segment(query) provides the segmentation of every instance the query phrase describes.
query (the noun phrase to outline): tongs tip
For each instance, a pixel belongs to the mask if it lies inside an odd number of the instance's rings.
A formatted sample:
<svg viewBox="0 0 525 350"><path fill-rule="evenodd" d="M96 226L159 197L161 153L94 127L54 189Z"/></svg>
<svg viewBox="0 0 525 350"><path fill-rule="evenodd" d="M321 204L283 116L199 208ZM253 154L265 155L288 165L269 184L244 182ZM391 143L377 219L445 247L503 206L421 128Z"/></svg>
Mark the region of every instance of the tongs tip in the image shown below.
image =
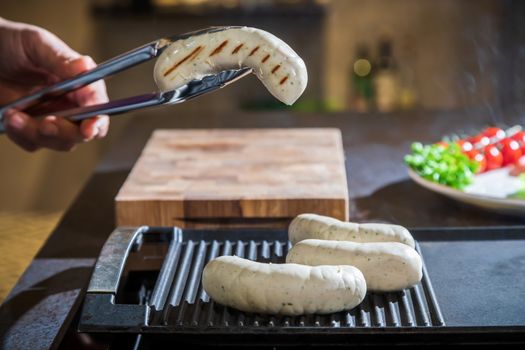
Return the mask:
<svg viewBox="0 0 525 350"><path fill-rule="evenodd" d="M199 79L193 80L182 86L173 90L162 92L164 103L171 104L181 102L224 87L244 77L253 72L253 69L248 67L242 67L244 68L224 70L214 74L207 75Z"/></svg>
<svg viewBox="0 0 525 350"><path fill-rule="evenodd" d="M219 73L219 75L221 75L224 80L224 85L227 85L232 83L252 73L253 69L248 67L244 67L239 69L226 70Z"/></svg>

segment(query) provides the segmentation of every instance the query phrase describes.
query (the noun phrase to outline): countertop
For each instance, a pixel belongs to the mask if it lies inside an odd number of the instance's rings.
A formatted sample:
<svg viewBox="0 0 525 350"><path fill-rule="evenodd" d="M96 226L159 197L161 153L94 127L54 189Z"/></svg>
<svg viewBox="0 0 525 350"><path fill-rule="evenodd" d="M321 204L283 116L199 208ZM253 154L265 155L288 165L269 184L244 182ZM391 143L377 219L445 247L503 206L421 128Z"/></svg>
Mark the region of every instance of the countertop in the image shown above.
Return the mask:
<svg viewBox="0 0 525 350"><path fill-rule="evenodd" d="M372 115L346 114L298 114L286 112L253 113L193 115L139 114L133 116L134 120L111 149L4 303L0 308L0 338L5 348L19 347L37 349L57 346L72 320L81 300L82 289L86 287L94 263L105 240L114 228L114 210L113 199L152 131L158 128L248 128L303 127L335 127L342 129L351 206L350 218L357 221L373 221L397 223L412 228L427 229L449 227L516 227L525 226L525 217L506 216L488 212L455 202L421 188L409 180L402 159L412 141L433 142L445 134L482 128L487 122L473 113L419 113ZM494 296L494 312L514 309L496 295L492 295L497 289L487 287L488 281L483 280L495 266L499 265L504 282L513 279L518 288L504 288L501 297L512 296L522 301L524 297L524 241L501 235L488 242L484 239L450 242L446 240L423 242L422 247L439 300L459 300L456 286L468 281L481 297L479 306L487 303ZM458 317L455 311L442 306L447 324L464 321L472 310L450 302L449 307L460 308L462 316ZM498 322L525 325L524 309L522 305L511 314L507 312L497 317ZM463 277L450 275L447 266L471 264L473 273ZM447 261L441 258L446 251L455 258ZM486 321L482 318L476 318L481 325Z"/></svg>

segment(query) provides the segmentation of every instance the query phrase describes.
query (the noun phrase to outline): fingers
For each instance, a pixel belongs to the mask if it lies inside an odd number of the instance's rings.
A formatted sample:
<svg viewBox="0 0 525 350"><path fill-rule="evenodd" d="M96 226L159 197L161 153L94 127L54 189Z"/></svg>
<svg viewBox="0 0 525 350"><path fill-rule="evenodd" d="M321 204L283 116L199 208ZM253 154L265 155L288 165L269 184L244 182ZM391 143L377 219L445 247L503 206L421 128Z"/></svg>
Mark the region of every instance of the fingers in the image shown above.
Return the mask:
<svg viewBox="0 0 525 350"><path fill-rule="evenodd" d="M88 106L107 102L109 100L107 95L105 83L102 79L96 82L82 88L69 94L68 97L71 101L79 106ZM85 120L81 123L80 130L85 140L90 140L94 138L102 138L106 136L109 128L109 116L96 116L96 117ZM72 61L68 62L65 68L69 74L74 75L96 67L96 64L90 56L83 56Z"/></svg>
<svg viewBox="0 0 525 350"><path fill-rule="evenodd" d="M72 101L80 106L88 106L107 102L109 100L107 95L105 83L102 79L98 81L73 92L68 96ZM85 120L81 123L80 130L85 139L102 138L106 136L109 128L109 116L96 116L96 117ZM69 67L71 73L76 72L81 72L96 67L96 63L88 56L83 56L78 59L70 62Z"/></svg>
<svg viewBox="0 0 525 350"><path fill-rule="evenodd" d="M52 116L49 116L41 120L36 120L21 112L17 111L11 111L5 114L4 121L8 137L25 150L30 151L34 151L41 147L44 147L60 151L67 151L72 150L77 143L90 140L85 138L79 127L70 121ZM93 137L97 136L96 133Z"/></svg>
<svg viewBox="0 0 525 350"><path fill-rule="evenodd" d="M93 59L89 56L80 56L79 56L62 63L60 67L60 72L55 72L55 74L59 74L63 77L71 77L82 73L96 67L96 64Z"/></svg>
<svg viewBox="0 0 525 350"><path fill-rule="evenodd" d="M36 127L32 124L28 122L28 117L22 113L10 113L8 112L4 114L4 125L6 132L7 136L16 144L22 148L27 151L33 152L40 148L32 140L36 139L37 131Z"/></svg>
<svg viewBox="0 0 525 350"><path fill-rule="evenodd" d="M69 93L65 96L52 99L47 102L25 110L28 114L35 115L40 115L51 114L55 111L64 110L81 106L86 106L108 102L108 98L105 85L103 81L98 81L94 83ZM87 56L83 56L78 59L70 62L68 66L73 68L67 68L71 73L84 70L88 68L96 66L93 60Z"/></svg>
<svg viewBox="0 0 525 350"><path fill-rule="evenodd" d="M93 118L87 119L82 121L80 128L81 133L85 139L90 140L94 138L100 139L106 136L108 132L109 128L109 117L104 115L105 116L98 116Z"/></svg>
<svg viewBox="0 0 525 350"><path fill-rule="evenodd" d="M70 98L80 106L87 106L107 102L108 98L105 84L103 80L99 80L70 94ZM90 56L83 56L68 63L67 64L65 69L73 76L96 67L96 64Z"/></svg>
<svg viewBox="0 0 525 350"><path fill-rule="evenodd" d="M61 80L73 77L96 67L96 64L92 58L88 56L82 56L53 34L44 29L36 27L26 30L24 35L25 49L27 54L34 66L47 71L50 77L55 77ZM70 94L72 101L79 106L84 106L107 102L108 100L105 84L100 80L92 84Z"/></svg>

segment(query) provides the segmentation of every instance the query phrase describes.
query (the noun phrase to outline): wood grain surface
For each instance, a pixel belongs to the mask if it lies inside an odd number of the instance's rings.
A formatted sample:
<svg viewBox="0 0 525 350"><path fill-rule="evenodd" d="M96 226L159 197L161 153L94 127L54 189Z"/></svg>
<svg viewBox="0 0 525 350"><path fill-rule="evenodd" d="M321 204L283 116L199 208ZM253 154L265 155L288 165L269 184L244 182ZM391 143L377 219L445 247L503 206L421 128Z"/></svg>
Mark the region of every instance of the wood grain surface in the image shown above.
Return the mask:
<svg viewBox="0 0 525 350"><path fill-rule="evenodd" d="M283 227L295 216L306 211L335 217L344 220L348 220L348 195L341 132L337 129L305 129L265 129L177 130L158 130L154 132L116 198L117 225L178 225L186 227L245 226Z"/></svg>

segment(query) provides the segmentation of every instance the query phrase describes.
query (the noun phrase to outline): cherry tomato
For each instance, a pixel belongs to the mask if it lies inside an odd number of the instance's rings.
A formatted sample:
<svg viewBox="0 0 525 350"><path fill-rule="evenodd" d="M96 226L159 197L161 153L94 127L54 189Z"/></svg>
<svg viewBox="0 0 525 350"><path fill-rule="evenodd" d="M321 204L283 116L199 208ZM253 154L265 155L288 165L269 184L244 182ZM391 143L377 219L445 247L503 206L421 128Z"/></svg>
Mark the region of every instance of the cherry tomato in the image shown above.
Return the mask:
<svg viewBox="0 0 525 350"><path fill-rule="evenodd" d="M468 152L465 152L465 153L469 159L474 160L475 160L475 158L480 152L478 150L474 149Z"/></svg>
<svg viewBox="0 0 525 350"><path fill-rule="evenodd" d="M518 161L515 165L520 167L524 167L525 169L525 155L522 155Z"/></svg>
<svg viewBox="0 0 525 350"><path fill-rule="evenodd" d="M525 155L525 131L520 131L516 133L511 137L511 138L515 140L519 143L522 155Z"/></svg>
<svg viewBox="0 0 525 350"><path fill-rule="evenodd" d="M525 155L522 155L518 161L515 165L510 172L510 175L513 176L518 176L523 173L525 172Z"/></svg>
<svg viewBox="0 0 525 350"><path fill-rule="evenodd" d="M457 141L457 143L460 147L463 153L468 154L466 153L471 152L474 148L471 142L470 142L466 140L461 140Z"/></svg>
<svg viewBox="0 0 525 350"><path fill-rule="evenodd" d="M474 150L475 154L473 152L473 156L471 159L477 162L479 165L477 170L476 173L482 173L486 170L487 166L487 162L484 154L476 150Z"/></svg>
<svg viewBox="0 0 525 350"><path fill-rule="evenodd" d="M511 136L512 139L517 141L520 145L521 146L523 146L525 143L525 131L520 131Z"/></svg>
<svg viewBox="0 0 525 350"><path fill-rule="evenodd" d="M482 148L490 144L490 138L482 134L479 134L468 139L468 141L472 143L475 149L476 148Z"/></svg>
<svg viewBox="0 0 525 350"><path fill-rule="evenodd" d="M478 169L475 173L480 173L484 172L487 167L487 160L485 159L485 155L476 149L473 149L467 152L464 152L467 156L470 159L478 163L479 164Z"/></svg>
<svg viewBox="0 0 525 350"><path fill-rule="evenodd" d="M502 155L503 155L503 166L517 163L522 154L519 143L517 141L510 138L505 138L500 142Z"/></svg>
<svg viewBox="0 0 525 350"><path fill-rule="evenodd" d="M485 147L484 152L485 157L486 161L486 171L496 169L501 167L503 162L503 158L502 154L496 146L496 145L492 144Z"/></svg>
<svg viewBox="0 0 525 350"><path fill-rule="evenodd" d="M505 131L500 128L494 127L490 127L486 129L485 129L482 134L490 138L491 139L496 138L494 139L499 140L505 138Z"/></svg>

